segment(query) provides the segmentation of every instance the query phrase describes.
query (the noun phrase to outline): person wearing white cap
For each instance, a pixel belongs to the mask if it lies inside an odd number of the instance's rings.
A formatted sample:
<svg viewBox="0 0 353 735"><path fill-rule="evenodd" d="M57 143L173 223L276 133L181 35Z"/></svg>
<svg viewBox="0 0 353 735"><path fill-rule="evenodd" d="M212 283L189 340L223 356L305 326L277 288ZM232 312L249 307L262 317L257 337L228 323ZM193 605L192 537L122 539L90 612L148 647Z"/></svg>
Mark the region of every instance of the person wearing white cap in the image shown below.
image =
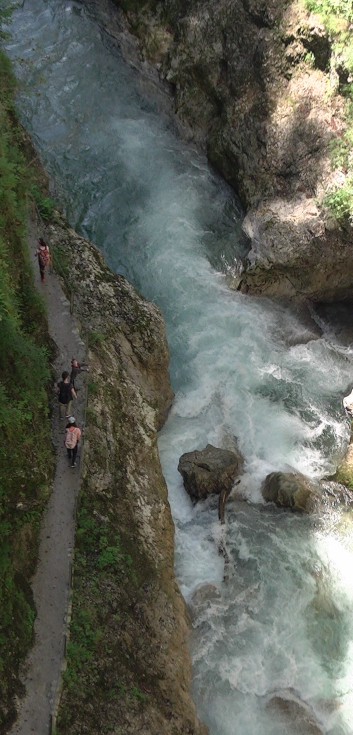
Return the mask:
<svg viewBox="0 0 353 735"><path fill-rule="evenodd" d="M80 428L77 426L75 417L73 416L68 417L68 422L66 426L64 444L67 450L69 461L71 467L75 467L78 448L82 433Z"/></svg>

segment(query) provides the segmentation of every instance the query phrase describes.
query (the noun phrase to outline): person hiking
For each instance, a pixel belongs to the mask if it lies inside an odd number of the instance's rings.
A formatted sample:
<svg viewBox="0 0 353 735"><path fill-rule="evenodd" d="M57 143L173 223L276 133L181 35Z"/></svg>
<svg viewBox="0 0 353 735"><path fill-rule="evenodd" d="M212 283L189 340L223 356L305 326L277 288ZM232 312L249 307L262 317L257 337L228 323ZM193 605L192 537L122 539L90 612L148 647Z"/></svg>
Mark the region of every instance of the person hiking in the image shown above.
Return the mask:
<svg viewBox="0 0 353 735"><path fill-rule="evenodd" d="M71 412L72 400L77 398L77 394L70 380L69 372L65 371L62 374L62 380L57 383L56 392L57 390L59 404L60 418L64 418L68 416Z"/></svg>
<svg viewBox="0 0 353 735"><path fill-rule="evenodd" d="M66 426L64 444L67 450L69 460L71 464L71 467L75 467L78 448L82 433L80 428L77 426L75 416L69 416L68 422Z"/></svg>
<svg viewBox="0 0 353 735"><path fill-rule="evenodd" d="M46 267L50 265L51 259L49 248L48 246L42 238L39 238L38 242L40 247L36 251L35 255L38 259L41 282L45 282L45 271Z"/></svg>
<svg viewBox="0 0 353 735"><path fill-rule="evenodd" d="M77 359L76 358L72 358L71 363L71 370L70 379L72 384L76 391L75 384L75 380L78 374L82 372L89 372L89 368L87 364L85 363L79 363Z"/></svg>

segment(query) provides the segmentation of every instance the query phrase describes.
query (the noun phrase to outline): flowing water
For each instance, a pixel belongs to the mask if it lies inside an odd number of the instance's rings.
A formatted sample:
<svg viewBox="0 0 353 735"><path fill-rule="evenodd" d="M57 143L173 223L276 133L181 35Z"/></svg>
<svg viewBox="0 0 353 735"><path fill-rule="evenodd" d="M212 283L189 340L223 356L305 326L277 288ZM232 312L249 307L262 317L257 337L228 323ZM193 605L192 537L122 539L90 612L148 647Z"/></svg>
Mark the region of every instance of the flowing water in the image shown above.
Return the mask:
<svg viewBox="0 0 353 735"><path fill-rule="evenodd" d="M353 577L353 540L348 524L342 525L339 515L308 519L281 512L261 503L260 482L269 471L293 467L315 478L331 472L348 439L348 429L341 410L341 396L351 380L353 352L326 327L321 337L294 314L277 304L231 291L228 284L245 246L241 233L241 211L231 191L210 171L203 156L176 137L169 122L149 97L142 92L138 73L124 63L112 42L84 12L80 4L64 0L27 0L14 12L8 49L22 81L19 103L23 120L38 146L71 223L100 247L113 270L125 274L146 297L158 303L165 317L171 354L171 374L176 400L160 439L160 451L176 528L176 569L181 588L194 610L192 649L194 665L194 695L200 715L209 726L211 735L275 735L316 732L309 723L314 717L324 732L333 735L353 733ZM226 526L219 527L215 500L192 507L176 469L180 454L207 444L225 445L235 434L246 460L246 472L237 493L242 499L229 501ZM217 549L227 548L227 565Z"/></svg>

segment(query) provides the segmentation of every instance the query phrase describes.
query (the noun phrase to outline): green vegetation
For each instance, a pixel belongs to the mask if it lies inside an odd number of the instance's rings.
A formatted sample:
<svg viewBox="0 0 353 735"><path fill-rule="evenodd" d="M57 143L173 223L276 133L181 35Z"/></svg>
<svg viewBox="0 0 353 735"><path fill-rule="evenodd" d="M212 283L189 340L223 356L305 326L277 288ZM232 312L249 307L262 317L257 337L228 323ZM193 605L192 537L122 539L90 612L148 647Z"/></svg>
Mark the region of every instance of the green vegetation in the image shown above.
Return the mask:
<svg viewBox="0 0 353 735"><path fill-rule="evenodd" d="M324 204L328 207L338 220L343 220L347 218L347 216L353 216L353 177L351 176L346 180L345 184L341 188L337 188L327 194L324 200Z"/></svg>
<svg viewBox="0 0 353 735"><path fill-rule="evenodd" d="M11 705L19 664L31 643L35 613L28 580L33 568L36 555L38 531L41 512L48 495L53 463L51 450L47 387L50 379L48 339L44 306L34 286L26 235L28 211L33 195L34 174L22 151L22 132L16 121L14 102L15 82L8 59L0 52L0 345L0 539L0 731L12 715Z"/></svg>
<svg viewBox="0 0 353 735"><path fill-rule="evenodd" d="M98 390L98 386L96 382L92 380L89 380L87 386L88 392L91 397L97 395L99 391Z"/></svg>
<svg viewBox="0 0 353 735"><path fill-rule="evenodd" d="M312 12L320 16L325 26L335 40L339 49L344 40L349 40L349 24L353 22L353 8L351 0L306 0L306 7Z"/></svg>
<svg viewBox="0 0 353 735"><path fill-rule="evenodd" d="M144 705L148 698L138 685L136 680L131 680L120 660L119 678L112 677L112 683L106 687L103 682L101 668L102 660L107 659L108 671L113 669L112 659L116 667L116 658L121 657L119 637L119 631L123 628L124 620L119 611L121 607L121 598L135 599L141 582L136 573L133 558L126 550L126 539L123 540L114 525L99 517L92 507L92 500L83 495L82 504L79 511L76 537L74 582L75 586L70 637L67 649L67 668L64 676L65 698L77 703L92 696L92 691L99 690L100 707L104 707L104 700L112 705L116 700L128 701L138 706ZM63 708L57 729L58 733L73 731L75 726ZM116 631L116 651L112 650L107 640L107 634L113 627Z"/></svg>
<svg viewBox="0 0 353 735"><path fill-rule="evenodd" d="M41 189L38 185L34 183L31 188L30 193L34 201L39 215L45 222L49 221L53 218L55 206L55 202L49 197L44 194Z"/></svg>
<svg viewBox="0 0 353 735"><path fill-rule="evenodd" d="M96 346L98 346L103 343L105 339L105 335L103 333L91 331L88 334L88 345L90 348Z"/></svg>
<svg viewBox="0 0 353 735"><path fill-rule="evenodd" d="M332 49L332 62L339 78L339 91L345 98L345 108L347 129L344 134L335 141L332 147L332 157L333 165L341 170L345 176L345 181L343 185L338 184L336 188L328 193L323 204L328 207L337 220L342 221L353 218L353 65L353 35L352 31L353 15L353 5L351 0L305 0L305 4L308 9L319 16L330 37Z"/></svg>
<svg viewBox="0 0 353 735"><path fill-rule="evenodd" d="M56 244L55 248L52 249L52 253L53 267L56 273L58 273L64 281L66 288L68 288L70 279L69 276L70 271L69 264L65 250L60 245Z"/></svg>

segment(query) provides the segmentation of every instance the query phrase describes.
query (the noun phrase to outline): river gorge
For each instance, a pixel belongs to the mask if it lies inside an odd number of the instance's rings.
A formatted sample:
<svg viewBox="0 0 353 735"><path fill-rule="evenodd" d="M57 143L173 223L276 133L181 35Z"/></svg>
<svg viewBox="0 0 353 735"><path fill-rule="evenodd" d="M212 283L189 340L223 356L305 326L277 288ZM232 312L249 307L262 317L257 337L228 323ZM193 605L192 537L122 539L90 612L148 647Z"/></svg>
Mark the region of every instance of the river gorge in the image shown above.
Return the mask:
<svg viewBox="0 0 353 735"><path fill-rule="evenodd" d="M353 541L352 528L338 511L309 516L295 515L264 504L260 485L269 472L293 468L315 479L333 474L349 440L349 430L340 401L352 382L353 349L343 330L334 330L327 311L299 308L232 290L231 286L249 246L241 227L243 212L231 188L211 170L202 152L178 135L166 106L134 66L127 65L116 44L77 1L27 0L13 13L7 49L21 82L19 112L50 176L55 193L71 225L98 246L112 270L125 276L142 294L160 308L166 322L171 358L170 372L175 401L159 437L159 451L176 531L176 576L192 616L193 695L199 716L213 735L270 735L318 733L341 735L353 734ZM235 435L245 459L245 472L228 505L225 525L220 526L214 498L193 506L185 492L177 468L180 454L212 444L230 448Z"/></svg>

